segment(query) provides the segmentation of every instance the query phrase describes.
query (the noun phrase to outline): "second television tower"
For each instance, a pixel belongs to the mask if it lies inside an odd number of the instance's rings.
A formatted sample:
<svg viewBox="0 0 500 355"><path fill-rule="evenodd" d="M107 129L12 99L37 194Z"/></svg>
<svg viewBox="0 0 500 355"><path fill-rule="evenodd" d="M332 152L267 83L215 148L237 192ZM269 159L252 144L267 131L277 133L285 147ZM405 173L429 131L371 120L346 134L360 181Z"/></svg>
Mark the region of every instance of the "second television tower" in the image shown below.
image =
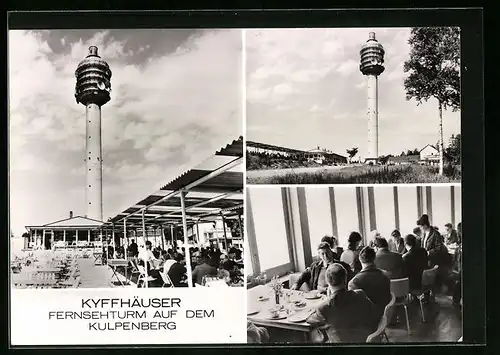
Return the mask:
<svg viewBox="0 0 500 355"><path fill-rule="evenodd" d="M368 76L368 110L367 114L368 118L368 145L367 154L365 158L365 163L372 163L376 164L379 156L378 155L378 77L385 69L383 65L385 52L382 45L376 40L374 32L370 32L368 41L362 46L360 53L361 59L360 68L361 74Z"/></svg>
<svg viewBox="0 0 500 355"><path fill-rule="evenodd" d="M92 45L89 49L89 53L85 59L79 63L75 73L76 79L75 97L77 102L86 106L86 155L85 160L86 164L86 198L87 212L86 217L101 221L103 220L102 187L102 151L101 128L101 106L110 101L110 97L111 85L110 80L112 74L108 64L98 56L98 48Z"/></svg>

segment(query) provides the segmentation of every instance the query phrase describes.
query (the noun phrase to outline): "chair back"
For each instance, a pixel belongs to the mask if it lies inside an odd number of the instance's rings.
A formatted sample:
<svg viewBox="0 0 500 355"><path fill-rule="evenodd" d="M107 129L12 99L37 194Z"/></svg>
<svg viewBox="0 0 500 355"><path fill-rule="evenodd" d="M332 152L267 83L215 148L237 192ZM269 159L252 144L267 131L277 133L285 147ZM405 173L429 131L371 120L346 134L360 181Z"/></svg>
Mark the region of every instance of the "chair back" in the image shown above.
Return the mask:
<svg viewBox="0 0 500 355"><path fill-rule="evenodd" d="M433 286L434 285L439 265L435 265L432 269L428 269L423 271L422 274L422 288L425 289Z"/></svg>
<svg viewBox="0 0 500 355"><path fill-rule="evenodd" d="M388 321L387 320L387 316L383 315L380 321L376 331L368 336L366 340L366 343L374 343L380 340L380 337L385 330L387 326Z"/></svg>
<svg viewBox="0 0 500 355"><path fill-rule="evenodd" d="M160 274L162 279L164 283L165 284L170 286L171 287L175 287L171 279L167 273L165 272L161 272Z"/></svg>
<svg viewBox="0 0 500 355"><path fill-rule="evenodd" d="M299 273L296 273L290 274L288 280L289 284L289 288L291 288L298 280L301 275L300 271ZM300 288L301 291L305 291L306 292L310 291L309 287L307 283L303 283Z"/></svg>
<svg viewBox="0 0 500 355"><path fill-rule="evenodd" d="M406 278L394 279L390 280L390 285L391 293L394 294L395 298L406 297L409 293L410 292L409 279L407 276Z"/></svg>
<svg viewBox="0 0 500 355"><path fill-rule="evenodd" d="M141 276L146 277L147 277L147 273L145 267L141 265L137 265L137 267L141 275Z"/></svg>
<svg viewBox="0 0 500 355"><path fill-rule="evenodd" d="M394 293L392 291L391 293L391 300L386 306L384 310L384 315L387 319L387 321L391 319L393 314L396 297Z"/></svg>

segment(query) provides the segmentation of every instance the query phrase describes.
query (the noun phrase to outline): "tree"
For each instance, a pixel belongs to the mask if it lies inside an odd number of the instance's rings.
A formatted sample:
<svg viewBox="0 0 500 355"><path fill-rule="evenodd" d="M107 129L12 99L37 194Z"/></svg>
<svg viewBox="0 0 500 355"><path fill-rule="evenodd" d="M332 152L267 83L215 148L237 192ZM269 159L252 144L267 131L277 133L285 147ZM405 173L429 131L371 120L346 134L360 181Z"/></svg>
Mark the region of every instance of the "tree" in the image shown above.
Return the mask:
<svg viewBox="0 0 500 355"><path fill-rule="evenodd" d="M348 159L350 164L352 159L358 152L358 147L354 147L350 149L347 149L346 151L349 156L350 157Z"/></svg>
<svg viewBox="0 0 500 355"><path fill-rule="evenodd" d="M452 134L448 148L446 149L446 153L449 157L453 164L461 164L461 136L462 135L458 134L456 136Z"/></svg>
<svg viewBox="0 0 500 355"><path fill-rule="evenodd" d="M407 100L415 99L418 105L432 98L437 99L439 116L439 146L440 156L439 173L443 175L444 154L442 110L450 108L454 111L460 110L460 75L459 71L460 65L460 30L456 27L423 27L421 28L413 28L408 42L411 46L410 57L404 64L404 72L409 74L404 83Z"/></svg>
<svg viewBox="0 0 500 355"><path fill-rule="evenodd" d="M400 156L405 156L406 154L403 150L402 153L401 152Z"/></svg>

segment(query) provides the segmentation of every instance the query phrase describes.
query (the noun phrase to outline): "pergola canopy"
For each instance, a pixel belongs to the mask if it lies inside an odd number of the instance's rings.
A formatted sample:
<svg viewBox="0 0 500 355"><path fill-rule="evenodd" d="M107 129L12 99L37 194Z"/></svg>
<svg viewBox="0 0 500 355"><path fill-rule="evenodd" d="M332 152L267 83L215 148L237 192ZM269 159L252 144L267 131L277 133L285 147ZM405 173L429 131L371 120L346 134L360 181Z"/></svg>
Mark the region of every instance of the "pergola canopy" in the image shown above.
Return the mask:
<svg viewBox="0 0 500 355"><path fill-rule="evenodd" d="M209 222L222 215L229 217L243 213L243 141L241 137L217 151L209 158L163 186L156 192L144 198L107 221L106 225L114 225L114 229L123 229L126 222L127 228L142 228L142 214L144 213L145 228L171 225L182 225L181 193L184 193L184 197L186 212L186 221L189 226L199 222Z"/></svg>

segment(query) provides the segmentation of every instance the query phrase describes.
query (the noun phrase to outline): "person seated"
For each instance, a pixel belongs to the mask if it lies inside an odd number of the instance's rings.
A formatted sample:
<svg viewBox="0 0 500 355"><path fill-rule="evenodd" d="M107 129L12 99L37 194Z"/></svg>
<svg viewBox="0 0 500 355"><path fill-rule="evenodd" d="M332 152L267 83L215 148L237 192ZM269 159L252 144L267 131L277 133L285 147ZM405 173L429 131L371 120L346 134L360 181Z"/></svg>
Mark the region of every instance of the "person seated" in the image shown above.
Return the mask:
<svg viewBox="0 0 500 355"><path fill-rule="evenodd" d="M404 262L400 254L389 251L388 247L388 243L386 239L381 237L375 239L376 258L375 263L376 267L385 271L386 271L390 279L396 279L403 278L407 276Z"/></svg>
<svg viewBox="0 0 500 355"><path fill-rule="evenodd" d="M359 272L362 268L361 264L359 260L359 248L361 244L362 240L361 235L357 232L351 232L348 238L348 249L344 251L340 257L340 261L341 261L349 265L351 270L355 274Z"/></svg>
<svg viewBox="0 0 500 355"><path fill-rule="evenodd" d="M391 237L388 242L389 250L390 251L395 253L402 254L405 252L405 243L401 235L400 231L396 229L391 233Z"/></svg>
<svg viewBox="0 0 500 355"><path fill-rule="evenodd" d="M405 247L407 251L402 257L408 274L410 286L410 290L418 290L421 288L422 274L424 270L428 268L428 263L427 254L425 250L417 245L416 236L409 234L404 237Z"/></svg>
<svg viewBox="0 0 500 355"><path fill-rule="evenodd" d="M386 273L375 266L376 253L374 249L370 247L366 247L361 250L359 257L363 269L349 282L348 286L349 290L355 290L359 289L363 290L366 295L377 307L380 317L381 317L387 304L390 302L391 298L390 280Z"/></svg>
<svg viewBox="0 0 500 355"><path fill-rule="evenodd" d="M172 265L176 263L176 260L165 251L163 252L165 253L162 256L163 265L162 263L163 270L164 272L168 273Z"/></svg>
<svg viewBox="0 0 500 355"><path fill-rule="evenodd" d="M269 341L269 333L266 328L262 327L258 327L250 321L247 321L247 343L252 344L258 344L265 343Z"/></svg>
<svg viewBox="0 0 500 355"><path fill-rule="evenodd" d="M244 261L243 260L242 254L243 254L241 249L235 248L235 257L234 261L238 264L239 264L243 265Z"/></svg>
<svg viewBox="0 0 500 355"><path fill-rule="evenodd" d="M192 278L194 283L201 285L203 285L203 280L204 276L216 276L217 274L217 268L208 264L208 254L207 256L205 252L200 256L199 261L199 265L196 266L192 272Z"/></svg>
<svg viewBox="0 0 500 355"><path fill-rule="evenodd" d="M377 308L374 303L369 300L364 292L360 290L348 290L346 286L347 284L347 270L341 265L337 263L332 263L327 269L325 275L329 290L327 299L318 306L306 321L314 327L320 327L325 328L329 343L361 343L366 341L366 338L376 330L380 319L380 315Z"/></svg>
<svg viewBox="0 0 500 355"><path fill-rule="evenodd" d="M422 232L420 228L418 226L413 229L413 234L416 238L417 246L422 247L423 247L422 242Z"/></svg>
<svg viewBox="0 0 500 355"><path fill-rule="evenodd" d="M343 250L338 245L337 239L333 236L331 236L325 235L321 240L320 242L327 242L332 250L334 254L333 256L335 260L339 260Z"/></svg>
<svg viewBox="0 0 500 355"><path fill-rule="evenodd" d="M444 235L445 243L449 245L452 244L456 244L458 239L457 231L454 229L451 223L447 223L446 225L445 223L445 231Z"/></svg>
<svg viewBox="0 0 500 355"><path fill-rule="evenodd" d="M222 268L226 270L230 273L232 278L233 277L240 273L239 272L238 264L234 261L236 254L236 249L232 247L229 251L229 254L227 258L223 261L221 263Z"/></svg>
<svg viewBox="0 0 500 355"><path fill-rule="evenodd" d="M291 286L291 290L298 290L306 282L310 290L316 290L321 293L326 294L328 287L325 277L325 273L329 265L333 263L339 263L347 270L349 279L351 276L352 272L348 264L334 259L334 254L328 243L323 242L318 245L318 252L319 260L315 262L301 274L296 283Z"/></svg>
<svg viewBox="0 0 500 355"><path fill-rule="evenodd" d="M154 286L161 286L163 283L161 276L157 268L160 262L154 255L152 251L152 244L150 241L146 241L145 248L140 250L139 255L139 265L143 265L146 269L148 275L155 279L149 282Z"/></svg>
<svg viewBox="0 0 500 355"><path fill-rule="evenodd" d="M186 277L186 267L182 264L183 258L182 254L176 253L173 258L173 262L169 262L167 261L164 265L164 272L168 272L167 273L175 287L185 287L188 285L184 281Z"/></svg>

